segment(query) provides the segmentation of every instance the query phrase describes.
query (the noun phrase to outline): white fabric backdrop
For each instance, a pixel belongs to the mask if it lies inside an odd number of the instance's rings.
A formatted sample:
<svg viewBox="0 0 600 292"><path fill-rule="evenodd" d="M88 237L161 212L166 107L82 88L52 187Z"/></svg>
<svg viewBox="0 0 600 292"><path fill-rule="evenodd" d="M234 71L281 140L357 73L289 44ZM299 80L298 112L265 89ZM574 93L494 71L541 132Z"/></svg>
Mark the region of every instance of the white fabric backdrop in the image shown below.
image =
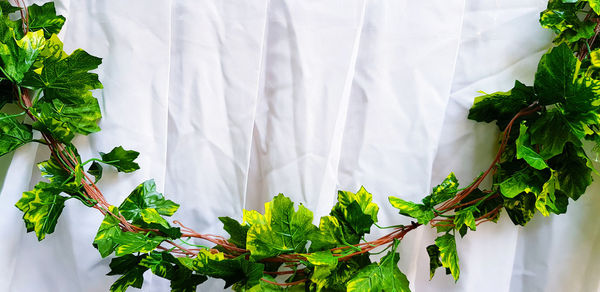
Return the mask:
<svg viewBox="0 0 600 292"><path fill-rule="evenodd" d="M516 78L530 84L540 55L550 47L551 34L541 29L536 19L545 6L545 0L397 0L260 1L208 0L131 0L127 1L57 0L57 10L68 18L62 34L67 51L80 47L105 59L98 72L106 89L98 92L104 116L101 133L76 139L84 158L119 145L140 151L141 170L130 175L108 171L100 186L109 201L118 205L138 183L153 177L168 197L183 204L176 217L201 232L223 233L217 216L240 218L242 208L262 210L262 204L280 191L306 205L319 217L327 213L336 198L336 189L356 190L363 184L381 206L380 221L384 224L409 222L386 203L389 194L417 201L452 170L465 185L492 161L496 137L495 126L466 121L466 113L478 91L508 90ZM600 284L600 229L593 210L600 210L597 182L584 197L570 205L568 215L545 218L538 216L525 228L515 227L504 214L499 224L485 224L458 242L462 278L456 283L442 271L430 282L426 249L435 237L433 230L421 228L407 236L401 246L401 268L408 275L413 291L598 291ZM40 177L34 164L48 156L46 148L29 145L2 159L4 182L0 198L0 291L106 291L116 277L107 277L109 259L102 259L90 243L102 219L99 213L69 200L55 232L39 244L33 234L26 234L20 212L13 206L23 191L31 189ZM148 274L143 291L168 291L168 282ZM199 291L220 291L224 282L217 280L199 287Z"/></svg>

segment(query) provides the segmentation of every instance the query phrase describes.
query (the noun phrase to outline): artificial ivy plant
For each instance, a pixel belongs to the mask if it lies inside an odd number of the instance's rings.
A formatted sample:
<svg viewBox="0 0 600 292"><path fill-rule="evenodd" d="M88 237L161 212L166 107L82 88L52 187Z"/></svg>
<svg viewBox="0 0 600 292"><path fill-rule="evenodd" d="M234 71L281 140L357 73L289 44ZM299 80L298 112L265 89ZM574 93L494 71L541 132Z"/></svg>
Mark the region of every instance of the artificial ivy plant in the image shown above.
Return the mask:
<svg viewBox="0 0 600 292"><path fill-rule="evenodd" d="M570 200L577 200L591 183L594 169L583 147L583 141L600 142L600 45L596 40L600 27L600 0L550 0L540 19L541 26L555 31L554 47L541 57L532 86L516 81L512 90L477 96L467 118L480 122L494 123L500 131L498 151L489 168L471 182L461 186L452 172L420 202L410 202L397 197L389 197L390 206L414 220L411 224L390 226L387 235L367 242L364 237L376 225L379 206L372 202L372 195L363 188L355 192L339 191L337 202L328 215L316 220L310 210L280 194L265 204L265 213L244 209L242 223L226 216L219 218L230 238L198 233L179 222L168 220L180 206L159 193L153 180L141 182L119 206L109 204L96 185L107 166L126 173L140 169L135 160L140 153L118 147L96 158L82 159L72 141L77 134L86 135L100 131L97 123L101 116L100 108L91 91L102 87L97 75L89 72L101 65L101 59L78 49L68 55L57 35L65 21L65 17L56 14L54 4L13 7L6 1L0 1L0 156L9 153L28 143L42 143L51 150L50 158L37 164L43 178L32 190L24 192L16 207L22 211L26 229L34 232L40 241L53 232L67 200L75 199L105 216L92 243L102 257L112 257L109 275L121 275L111 287L110 291L126 291L129 287L142 288L144 274L148 269L157 276L170 280L172 291L193 291L210 277L221 279L236 291L409 291L409 281L398 267L399 255L397 248L404 235L417 228L434 228L439 236L425 248L429 256L431 278L441 267L457 281L460 275L457 240L487 221L496 222L503 210L516 225L526 225L537 211L546 216L565 213ZM191 238L201 239L212 246L200 246L188 243ZM372 261L371 254L384 253L378 261ZM491 185L484 187L482 183L486 177L491 177Z"/></svg>

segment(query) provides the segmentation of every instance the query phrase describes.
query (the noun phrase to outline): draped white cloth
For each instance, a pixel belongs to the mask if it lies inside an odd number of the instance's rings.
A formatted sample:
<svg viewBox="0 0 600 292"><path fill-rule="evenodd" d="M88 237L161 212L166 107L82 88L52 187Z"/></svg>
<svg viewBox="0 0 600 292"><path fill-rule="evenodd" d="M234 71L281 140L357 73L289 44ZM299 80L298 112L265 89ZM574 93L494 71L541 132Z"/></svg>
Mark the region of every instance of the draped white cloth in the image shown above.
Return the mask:
<svg viewBox="0 0 600 292"><path fill-rule="evenodd" d="M545 0L397 0L260 1L210 0L131 0L125 1L57 0L57 10L68 18L61 34L68 52L81 47L104 60L98 72L105 88L94 95L100 98L103 116L100 133L75 140L84 159L119 146L140 151L141 170L129 175L106 170L100 188L111 203L118 205L138 183L153 177L167 197L183 205L175 217L202 233L224 234L217 216L241 217L242 208L263 210L262 204L281 192L315 211L315 219L328 213L335 200L337 189L356 191L363 184L381 207L379 218L383 225L410 222L387 203L387 195L417 201L453 170L465 186L491 162L496 146L497 131L494 125L473 123L465 118L477 91L509 90L516 78L530 85L540 56L551 46L551 33L540 28L537 20ZM486 223L457 242L462 274L457 284L441 270L430 282L426 248L435 238L434 230L422 227L408 234L401 245L401 267L415 291L600 291L600 226L595 215L600 208L596 182L579 201L570 203L568 215L545 217L538 214L526 228L515 227L504 214L498 224ZM107 277L109 259L102 259L91 243L103 216L75 201L68 201L55 232L39 243L33 234L27 234L15 202L41 178L35 164L49 156L46 148L32 144L1 160L3 183L0 199L0 291L106 291L116 277ZM168 282L148 273L143 291L168 291ZM220 291L224 281L214 280L200 286L199 291ZM373 230L371 237L383 234Z"/></svg>

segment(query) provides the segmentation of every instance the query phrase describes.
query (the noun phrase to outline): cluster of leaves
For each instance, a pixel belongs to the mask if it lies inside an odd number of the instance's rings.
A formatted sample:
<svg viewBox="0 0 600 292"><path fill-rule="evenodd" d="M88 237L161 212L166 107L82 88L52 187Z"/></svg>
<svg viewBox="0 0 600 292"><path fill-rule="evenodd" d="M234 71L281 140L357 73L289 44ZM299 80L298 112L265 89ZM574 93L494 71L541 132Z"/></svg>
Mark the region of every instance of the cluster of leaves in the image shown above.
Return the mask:
<svg viewBox="0 0 600 292"><path fill-rule="evenodd" d="M21 210L27 231L34 231L40 241L53 232L67 200L74 198L88 206L98 208L105 216L92 243L102 257L115 256L110 263L110 275L119 275L110 291L124 291L130 287L141 288L146 270L171 281L172 291L193 291L210 277L220 279L237 291L409 291L409 281L398 267L398 245L405 233L421 225L432 225L439 235L425 250L430 257L430 277L442 266L456 281L460 275L456 238L476 229L482 221L496 221L502 208L516 225L525 225L538 210L542 215L565 213L570 199L577 200L591 183L594 170L584 148L584 140L595 142L600 150L600 50L595 40L598 31L600 0L551 0L540 18L541 25L556 32L555 47L542 57L532 87L517 81L510 91L483 95L476 99L468 117L479 122L495 122L502 133L500 152L492 167L492 187L488 190L479 189L480 183L490 171L485 172L470 185L460 190L456 176L451 173L420 202L411 202L395 197L389 197L390 204L415 221L409 226L398 225L386 236L368 243L365 237L377 222L378 207L364 188L355 193L339 190L337 202L328 215L321 217L317 226L312 212L281 194L265 204L264 213L244 210L242 223L226 216L219 218L230 238L216 243L212 248L188 243L185 238L202 237L186 228L173 226L168 220L180 207L159 193L153 179L138 185L118 207L105 202L95 185L102 177L102 164L111 165L121 172L131 172L140 168L135 160L140 153L120 147L83 162L72 142L76 134L85 135L99 131L100 108L91 91L103 87L94 71L102 61L80 49L68 55L57 35L65 21L64 17L57 15L53 4L33 5L23 11L0 0L0 157L30 142L47 143L52 153L49 159L38 164L43 178L31 191L25 192L15 206ZM383 247L386 254L377 262L371 262L371 249ZM23 12L27 15L25 22L17 16Z"/></svg>
<svg viewBox="0 0 600 292"><path fill-rule="evenodd" d="M356 193L339 191L337 203L329 216L322 217L318 227L313 224L313 213L301 205L296 209L290 199L281 194L265 204L265 214L254 211L244 211L243 224L229 217L220 217L225 229L230 235L229 242L245 252L233 253L224 246L217 246L213 249L201 248L195 257L174 257L167 251L158 252L155 248L163 241L166 227L147 220L144 213L155 208L160 215L171 215L173 212L162 212L156 207L164 205L177 206L170 201L151 199L155 196L154 184L146 182L138 187L119 208L112 208L111 213L119 212L138 226L155 227L159 232L142 235L138 233L124 232L119 228L119 222L112 215L107 215L100 228L94 242L103 256L107 256L114 251L118 258L113 259L110 274L123 274L111 288L114 291L121 291L130 286L140 288L143 281L143 273L149 269L156 275L170 280L173 291L195 291L195 287L209 277L225 280L225 288L232 286L235 291L278 291L282 289L275 285L273 276L283 271L286 276L283 283L301 282L294 289L317 291L408 291L408 281L397 266L399 255L396 251L399 242L393 243L389 252L377 263L371 263L368 255L353 257L346 260L339 260L357 251L355 246L377 220L378 207L371 202L372 196L362 188ZM296 255L288 260L275 260L281 255ZM131 204L131 202L154 202L154 204L143 203ZM336 247L344 247L343 249L331 250ZM177 207L168 209L174 212ZM138 215L142 220L135 221Z"/></svg>
<svg viewBox="0 0 600 292"><path fill-rule="evenodd" d="M590 16L600 14L600 1L596 0L549 0L547 9L542 12L540 16L540 22L542 27L550 29L557 34L554 41L557 44L565 43L570 45L577 50L582 46L586 46L584 42L593 37L595 33L595 29L597 22Z"/></svg>
<svg viewBox="0 0 600 292"><path fill-rule="evenodd" d="M600 81L592 78L591 73L594 69L578 60L566 44L561 44L544 55L540 61L533 86L527 86L517 81L514 88L508 92L500 92L479 97L470 111L469 118L479 121L488 121L496 120L499 128L505 131L509 119L516 114L512 109L532 107L538 107L538 111L520 118L514 122L519 124L518 131L512 130L507 139L508 143L499 163L498 169L493 178L493 190L502 193L503 205L509 216L515 224L524 225L533 217L536 209L546 217L551 213L560 214L566 212L569 199L577 200L592 182L592 174L595 170L583 147L582 140L599 141L600 107Z"/></svg>

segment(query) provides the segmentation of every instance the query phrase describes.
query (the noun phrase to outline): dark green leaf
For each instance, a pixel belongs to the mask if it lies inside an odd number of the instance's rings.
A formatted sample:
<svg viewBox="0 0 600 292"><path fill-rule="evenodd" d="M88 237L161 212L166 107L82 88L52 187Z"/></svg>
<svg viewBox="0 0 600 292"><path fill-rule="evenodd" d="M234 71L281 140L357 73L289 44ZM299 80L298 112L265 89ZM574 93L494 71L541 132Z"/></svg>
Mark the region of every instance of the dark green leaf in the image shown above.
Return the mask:
<svg viewBox="0 0 600 292"><path fill-rule="evenodd" d="M504 201L504 206L510 218L514 224L519 225L525 226L533 217L535 213L535 208L536 196L532 193L522 193L516 197L508 199L507 197Z"/></svg>
<svg viewBox="0 0 600 292"><path fill-rule="evenodd" d="M65 17L58 15L57 17L55 7L53 2L48 2L41 6L34 4L28 7L28 17L29 29L32 31L42 30L46 38L48 38L53 34L58 34L60 31L65 21Z"/></svg>
<svg viewBox="0 0 600 292"><path fill-rule="evenodd" d="M196 292L196 287L207 280L206 276L193 273L192 271L182 266L181 266L177 269L176 269L172 279L171 280L171 286L172 292Z"/></svg>
<svg viewBox="0 0 600 292"><path fill-rule="evenodd" d="M528 107L535 99L533 88L525 85L516 80L514 88L507 92L498 92L481 96L475 98L474 103L469 112L468 118L480 122L491 122L496 120L500 129L504 129L513 116L522 109Z"/></svg>
<svg viewBox="0 0 600 292"><path fill-rule="evenodd" d="M152 251L145 257L140 261L139 265L149 268L153 274L163 278L170 279L174 277L176 266L179 262L175 257L168 252L160 252Z"/></svg>
<svg viewBox="0 0 600 292"><path fill-rule="evenodd" d="M531 148L528 130L528 128L524 121L523 121L520 126L519 136L516 140L516 145L517 153L516 155L518 159L524 159L528 164L534 168L539 170L547 168L548 166L543 158L536 151Z"/></svg>
<svg viewBox="0 0 600 292"><path fill-rule="evenodd" d="M234 284L238 287L250 288L258 284L263 273L264 265L259 263L252 262L247 260L242 256L232 259L225 259L223 253L217 253L213 254L209 250L201 249L196 258L189 264L193 270L201 274L216 278L222 279L226 281L225 288L226 288Z"/></svg>
<svg viewBox="0 0 600 292"><path fill-rule="evenodd" d="M18 7L13 6L7 1L0 1L0 4L1 14L6 17L7 16L12 13L20 10L20 8Z"/></svg>
<svg viewBox="0 0 600 292"><path fill-rule="evenodd" d="M557 171L558 182L562 191L568 196L573 199L576 200L584 193L586 189L592 182L592 177L591 175L593 168L590 161L584 151L582 147L576 146L570 143L568 143L563 153L553 158L549 161L549 165L555 170Z"/></svg>
<svg viewBox="0 0 600 292"><path fill-rule="evenodd" d="M4 79L5 80L0 80L0 109L1 109L7 104L13 103L17 101L15 92L15 89L12 83L8 80Z"/></svg>
<svg viewBox="0 0 600 292"><path fill-rule="evenodd" d="M539 97L539 102L543 105L547 105L564 101L569 88L573 83L575 72L579 62L573 54L572 50L565 44L560 44L541 57L535 77L534 88L536 93Z"/></svg>
<svg viewBox="0 0 600 292"><path fill-rule="evenodd" d="M107 153L100 152L100 155L105 163L116 167L118 171L127 173L132 172L140 168L138 164L133 161L139 156L139 152L131 150L126 150L121 146L119 146L114 148L111 152Z"/></svg>
<svg viewBox="0 0 600 292"><path fill-rule="evenodd" d="M429 256L430 262L430 279L432 279L435 274L436 269L443 266L441 261L440 260L440 253L439 248L437 245L433 244L434 245L429 245L426 249Z"/></svg>
<svg viewBox="0 0 600 292"><path fill-rule="evenodd" d="M546 160L551 158L558 154L562 153L564 147L567 142L570 142L576 145L581 145L579 138L573 134L567 120L566 120L562 114L556 111L549 111L541 116L530 128L531 141L532 143L540 146L540 155Z"/></svg>
<svg viewBox="0 0 600 292"><path fill-rule="evenodd" d="M589 125L596 124L600 124L600 114L598 113L600 101L600 81L585 77L583 77L576 80L569 86L565 101L560 109L565 118L568 122L572 132L580 139L594 131L589 129Z"/></svg>
<svg viewBox="0 0 600 292"><path fill-rule="evenodd" d="M478 202L476 207L473 211L473 217L478 218L487 214L490 214L491 212L499 207L503 206L503 197L501 196L491 194L488 192L484 192L479 189L474 189L468 196L461 200L461 204L463 204L477 200L481 200L485 197L489 197L487 199ZM496 222L499 216L499 213L492 213L491 221ZM456 209L459 211L468 207L461 207ZM450 230L442 230L445 232ZM439 233L443 231L438 230Z"/></svg>
<svg viewBox="0 0 600 292"><path fill-rule="evenodd" d="M88 169L88 171L87 172L95 177L95 183L96 183L102 178L103 170L102 166L98 163L94 161Z"/></svg>
<svg viewBox="0 0 600 292"><path fill-rule="evenodd" d="M3 113L0 113L0 156L4 155L13 151L23 145L32 141L33 137L32 131L31 127L22 123L18 122L15 117L9 116Z"/></svg>
<svg viewBox="0 0 600 292"><path fill-rule="evenodd" d="M224 225L224 229L230 236L229 242L235 245L240 248L246 248L246 243L247 233L250 227L250 226L246 225L242 225L237 221L229 217L219 217L219 219Z"/></svg>
<svg viewBox="0 0 600 292"><path fill-rule="evenodd" d="M516 172L511 176L505 180L498 184L503 196L507 198L513 198L523 192L527 193L531 193L538 194L541 190L544 183L548 178L548 174L547 171L540 171L530 167L526 167Z"/></svg>
<svg viewBox="0 0 600 292"><path fill-rule="evenodd" d="M162 194L157 192L154 180L148 180L136 187L132 192L119 207L123 216L128 220L142 220L141 213L143 209L154 208L160 215L169 216L173 215L179 207L179 205L170 200L165 199Z"/></svg>
<svg viewBox="0 0 600 292"><path fill-rule="evenodd" d="M116 280L110 288L110 292L124 292L130 287L141 288L143 284L143 274L148 268L137 265L144 256L140 256L127 255L122 257L113 259L110 264L111 270L107 275L117 275L122 274L122 276Z"/></svg>
<svg viewBox="0 0 600 292"><path fill-rule="evenodd" d="M352 244L356 244L365 233L369 233L371 227L377 220L377 215L379 208L376 204L372 202L372 195L365 190L363 186L357 193L355 193L344 191L338 191L338 201L329 214L336 218L341 225L344 236L347 241Z"/></svg>

